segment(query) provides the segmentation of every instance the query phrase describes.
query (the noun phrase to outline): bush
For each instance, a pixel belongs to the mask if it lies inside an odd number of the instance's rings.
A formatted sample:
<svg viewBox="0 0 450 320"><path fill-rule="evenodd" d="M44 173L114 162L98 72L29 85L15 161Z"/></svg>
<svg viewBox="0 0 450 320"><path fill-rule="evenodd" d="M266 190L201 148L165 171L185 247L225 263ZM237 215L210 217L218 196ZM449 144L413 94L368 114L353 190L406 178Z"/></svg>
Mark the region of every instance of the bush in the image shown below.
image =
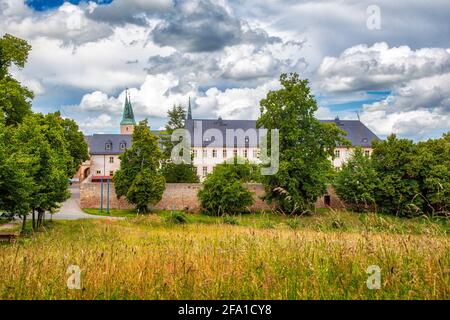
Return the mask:
<svg viewBox="0 0 450 320"><path fill-rule="evenodd" d="M172 211L166 218L166 222L174 224L184 224L188 222L188 219L186 215L182 212L176 211Z"/></svg>
<svg viewBox="0 0 450 320"><path fill-rule="evenodd" d="M266 229L271 229L275 228L275 223L270 220L265 220L261 222L260 227Z"/></svg>
<svg viewBox="0 0 450 320"><path fill-rule="evenodd" d="M165 178L167 183L198 183L199 179L196 172L196 168L191 164L182 164L166 163L162 165L162 173Z"/></svg>
<svg viewBox="0 0 450 320"><path fill-rule="evenodd" d="M352 157L342 166L341 170L337 172L333 185L338 197L354 210L359 211L363 211L371 208L375 202L375 189L377 188L378 182L377 174L372 165L369 157L365 156L363 150L360 148L356 148L353 153Z"/></svg>
<svg viewBox="0 0 450 320"><path fill-rule="evenodd" d="M291 218L285 221L286 225L287 225L291 228L293 229L297 229L300 224L300 220L297 218Z"/></svg>
<svg viewBox="0 0 450 320"><path fill-rule="evenodd" d="M248 206L252 205L254 201L252 193L243 186L244 179L241 177L246 176L245 165L224 163L216 166L211 174L209 174L203 184L203 188L199 191L198 196L201 203L202 210L205 214L221 216L226 214L231 215L245 212Z"/></svg>
<svg viewBox="0 0 450 320"><path fill-rule="evenodd" d="M239 223L236 217L228 215L225 215L223 218L223 223L226 224L234 225L238 225Z"/></svg>

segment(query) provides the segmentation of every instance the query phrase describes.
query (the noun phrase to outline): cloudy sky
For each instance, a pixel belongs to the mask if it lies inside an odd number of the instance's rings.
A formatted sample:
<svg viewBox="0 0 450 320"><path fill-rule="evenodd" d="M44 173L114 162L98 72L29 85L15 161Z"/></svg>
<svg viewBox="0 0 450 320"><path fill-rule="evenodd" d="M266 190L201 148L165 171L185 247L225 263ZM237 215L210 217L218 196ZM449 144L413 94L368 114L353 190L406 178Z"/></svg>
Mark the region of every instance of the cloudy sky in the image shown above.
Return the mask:
<svg viewBox="0 0 450 320"><path fill-rule="evenodd" d="M34 110L40 112L60 110L64 116L76 119L85 133L118 132L125 91L129 87L137 120L149 118L152 128L157 129L164 125L167 108L176 103L187 104L188 98L192 99L194 118L257 119L259 112L259 101L269 90L278 88L278 75L283 72L296 72L309 79L319 105L318 118L329 119L338 116L342 119L360 119L381 138L393 132L401 136L418 140L439 136L450 129L450 2L446 0L421 1L407 0L392 1L318 0L310 1L278 0L112 0L97 1L27 0L0 0L0 34L9 33L27 40L33 47L26 67L22 70L12 70L15 76L35 92Z"/></svg>

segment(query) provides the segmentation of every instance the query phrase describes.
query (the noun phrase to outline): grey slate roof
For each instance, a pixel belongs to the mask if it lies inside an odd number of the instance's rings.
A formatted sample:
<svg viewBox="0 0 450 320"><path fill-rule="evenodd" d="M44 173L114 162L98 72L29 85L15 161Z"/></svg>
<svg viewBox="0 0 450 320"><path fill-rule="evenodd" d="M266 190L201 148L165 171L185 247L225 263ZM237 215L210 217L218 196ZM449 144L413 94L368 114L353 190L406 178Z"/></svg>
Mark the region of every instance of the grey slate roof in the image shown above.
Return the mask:
<svg viewBox="0 0 450 320"><path fill-rule="evenodd" d="M122 142L126 143L126 148L130 148L132 141L132 135L124 134L94 134L90 139L90 155L114 155L121 154L126 150L120 149L120 145ZM111 148L109 151L106 147L106 143L111 143Z"/></svg>
<svg viewBox="0 0 450 320"><path fill-rule="evenodd" d="M186 119L186 127L189 131L193 142L193 146L220 146L227 145L225 140L222 145L220 143L220 141L205 141L201 142L194 138L194 125L199 129L201 124L202 133L206 132L210 129L218 129L226 141L226 128L227 129L243 129L244 132L249 129L256 129L256 120L221 120L220 118L215 120L209 119ZM320 122L327 123L333 122L337 124L339 128L347 132L346 138L352 142L352 146L371 147L373 141L380 139L359 120L340 120L337 118L334 120L319 120ZM250 136L249 142L250 143L244 146L250 147L257 146L257 142L261 134L262 133L257 131L257 137L256 144ZM239 147L244 147L242 135L237 134L240 138L236 146Z"/></svg>
<svg viewBox="0 0 450 320"><path fill-rule="evenodd" d="M372 142L380 140L376 135L359 120L341 120L337 118L334 120L320 120L321 122L326 123L335 123L340 129L344 130L347 134L346 138L350 141L353 146L368 147L372 147Z"/></svg>
<svg viewBox="0 0 450 320"><path fill-rule="evenodd" d="M256 120L224 120L220 119L186 119L185 127L189 132L191 136L192 146L215 147L222 147L227 145L226 136L226 130L230 129L234 130L243 129L236 132L236 137L228 145L232 147L257 147L260 136L264 134L260 131L256 129ZM194 136L195 132L202 133L202 135L205 139L198 138ZM220 132L223 139L222 144L219 138L214 135ZM245 132L250 129L256 133L254 134L246 135ZM249 139L246 141L246 136Z"/></svg>
<svg viewBox="0 0 450 320"><path fill-rule="evenodd" d="M246 135L245 132L250 129L256 129L256 120L224 120L220 119L187 119L185 127L190 132L193 146L214 147L222 147L226 145L226 129L243 130L235 132L238 138L234 137L234 141L228 146L245 147L257 147L260 136L263 134L261 130L256 130L256 136L248 135L248 140L245 139ZM125 150L119 148L122 142L126 143L126 148L130 147L132 143L132 135L124 134L95 134L91 136L85 136L86 141L89 143L90 154L95 155L113 155L122 154ZM374 133L358 120L342 120L336 119L334 120L320 120L321 122L328 123L333 122L337 124L339 128L347 132L346 138L352 142L352 146L371 147L373 141L380 140ZM211 139L195 139L194 134L194 127L201 129L202 137ZM214 133L218 134L219 130L224 140L222 142L216 137L214 137ZM110 151L106 149L107 142L112 144ZM156 135L163 136L162 132L152 131Z"/></svg>

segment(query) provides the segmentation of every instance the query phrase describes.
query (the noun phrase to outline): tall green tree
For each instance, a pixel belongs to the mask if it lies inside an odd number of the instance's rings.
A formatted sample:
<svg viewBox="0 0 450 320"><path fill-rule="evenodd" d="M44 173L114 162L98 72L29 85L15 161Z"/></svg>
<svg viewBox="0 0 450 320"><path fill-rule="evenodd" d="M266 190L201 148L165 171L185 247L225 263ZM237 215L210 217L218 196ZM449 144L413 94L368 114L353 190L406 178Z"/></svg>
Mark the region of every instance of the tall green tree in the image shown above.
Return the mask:
<svg viewBox="0 0 450 320"><path fill-rule="evenodd" d="M19 68L23 68L27 60L31 46L24 40L20 39L6 33L0 40L0 112L3 112L6 125L15 125L21 122L27 115L31 114L31 101L33 98L33 93L25 87L21 85L18 81L11 76L9 69L13 64Z"/></svg>
<svg viewBox="0 0 450 320"><path fill-rule="evenodd" d="M399 139L394 135L390 135L386 140L374 142L373 147L372 160L374 168L377 172L379 180L379 184L375 191L375 198L378 208L384 212L401 216L410 216L422 213L423 203L424 199L420 196L421 192L419 179L420 165L416 162L417 148L413 141L406 139Z"/></svg>
<svg viewBox="0 0 450 320"><path fill-rule="evenodd" d="M296 73L280 75L281 89L269 92L265 98L260 101L261 113L256 126L279 130L279 169L276 174L263 176L262 180L266 187L266 199L270 202L275 200L280 210L287 213L300 213L313 207L318 197L326 193L326 188L333 170L330 160L334 155L334 150L337 144L349 145L345 138L345 132L339 129L334 123L322 123L315 118L314 114L317 110L317 105L308 85L308 80L301 80Z"/></svg>
<svg viewBox="0 0 450 320"><path fill-rule="evenodd" d="M358 147L353 152L351 158L342 165L341 169L337 173L333 185L336 192L340 199L357 211L367 210L373 208L375 204L375 191L378 185L379 185L377 173L373 168L370 157L365 155L362 148Z"/></svg>
<svg viewBox="0 0 450 320"><path fill-rule="evenodd" d="M200 181L197 175L197 171L192 162L190 163L184 163L176 164L171 162L171 155L173 147L178 143L177 141L173 142L171 140L171 135L175 130L184 128L186 116L186 112L183 106L179 104L174 106L168 110L168 122L165 127L165 133L167 134L162 137L163 155L164 160L162 166L162 171L167 183L196 183Z"/></svg>
<svg viewBox="0 0 450 320"><path fill-rule="evenodd" d="M81 164L85 161L89 159L88 147L83 134L79 129L78 124L74 120L66 118L64 119L60 118L61 120L61 124L64 129L64 137L68 145L67 146L69 153L71 157L68 168L68 176L73 177L78 170Z"/></svg>
<svg viewBox="0 0 450 320"><path fill-rule="evenodd" d="M33 159L23 152L23 150L13 143L13 130L4 127L4 120L0 114L0 214L5 213L11 216L18 216L23 219L23 227L25 227L26 217L30 211L31 205L31 194L34 186L32 178L29 173L29 169L33 167L34 163Z"/></svg>
<svg viewBox="0 0 450 320"><path fill-rule="evenodd" d="M124 197L131 203L135 205L138 212L143 213L148 212L148 205L153 205L160 201L165 188L165 180L160 171L160 163L162 155L158 145L158 138L151 133L147 120L143 120L135 128L133 135L133 145L120 156L121 163L120 168L113 177L116 193L119 198Z"/></svg>
<svg viewBox="0 0 450 320"><path fill-rule="evenodd" d="M165 130L164 134L161 138L163 147L163 157L167 162L170 158L173 147L179 142L172 142L171 137L172 133L177 129L184 128L186 115L186 112L181 104L174 104L171 109L167 110L168 121L165 126Z"/></svg>
<svg viewBox="0 0 450 320"><path fill-rule="evenodd" d="M420 196L424 198L423 206L422 210L426 213L437 215L450 215L450 131L438 139L431 139L417 144L417 155L415 161L415 167L419 168L419 183L421 192Z"/></svg>
<svg viewBox="0 0 450 320"><path fill-rule="evenodd" d="M70 165L73 161L69 152L68 143L65 138L65 131L60 120L59 115L55 113L46 115L38 114L33 114L25 118L19 125L16 130L14 138L15 144L19 146L27 156L33 158L35 162L32 167L28 168L28 171L33 180L33 188L30 196L31 208L33 215L33 227L37 227L41 226L46 212L54 212L70 195L68 191L68 175L70 171ZM39 214L35 222L35 213Z"/></svg>

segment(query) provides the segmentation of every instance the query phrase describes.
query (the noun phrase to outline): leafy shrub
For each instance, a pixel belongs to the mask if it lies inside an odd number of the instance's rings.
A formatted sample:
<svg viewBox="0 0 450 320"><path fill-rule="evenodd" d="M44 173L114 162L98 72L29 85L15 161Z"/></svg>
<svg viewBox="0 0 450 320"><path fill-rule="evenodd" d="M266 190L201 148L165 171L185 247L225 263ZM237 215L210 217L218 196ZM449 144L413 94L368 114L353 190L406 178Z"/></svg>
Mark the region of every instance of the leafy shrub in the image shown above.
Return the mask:
<svg viewBox="0 0 450 320"><path fill-rule="evenodd" d="M239 223L236 217L228 215L225 215L223 218L223 223L233 225L238 225Z"/></svg>
<svg viewBox="0 0 450 320"><path fill-rule="evenodd" d="M191 164L176 164L169 162L171 163L163 163L161 171L165 178L167 183L198 183L199 179L196 172L196 168Z"/></svg>
<svg viewBox="0 0 450 320"><path fill-rule="evenodd" d="M364 155L362 148L356 148L353 153L351 158L347 162L342 165L341 170L337 172L333 185L338 197L354 210L359 211L363 211L368 209L375 204L375 189L377 188L378 182L377 173L372 166L370 158Z"/></svg>
<svg viewBox="0 0 450 320"><path fill-rule="evenodd" d="M291 228L293 229L297 229L300 224L300 220L297 218L290 218L285 221L286 225L287 225Z"/></svg>
<svg viewBox="0 0 450 320"><path fill-rule="evenodd" d="M248 206L252 205L254 201L252 193L248 189L243 186L244 178L246 176L245 165L224 163L216 166L211 174L208 175L203 184L203 188L197 193L200 200L203 212L209 215L215 215L219 216L227 214L232 215L245 212Z"/></svg>
<svg viewBox="0 0 450 320"><path fill-rule="evenodd" d="M271 229L275 228L275 223L273 221L269 220L265 220L261 222L260 227L266 229Z"/></svg>
<svg viewBox="0 0 450 320"><path fill-rule="evenodd" d="M184 224L188 222L188 219L186 215L182 212L176 211L172 211L169 216L166 217L166 222L174 224Z"/></svg>

